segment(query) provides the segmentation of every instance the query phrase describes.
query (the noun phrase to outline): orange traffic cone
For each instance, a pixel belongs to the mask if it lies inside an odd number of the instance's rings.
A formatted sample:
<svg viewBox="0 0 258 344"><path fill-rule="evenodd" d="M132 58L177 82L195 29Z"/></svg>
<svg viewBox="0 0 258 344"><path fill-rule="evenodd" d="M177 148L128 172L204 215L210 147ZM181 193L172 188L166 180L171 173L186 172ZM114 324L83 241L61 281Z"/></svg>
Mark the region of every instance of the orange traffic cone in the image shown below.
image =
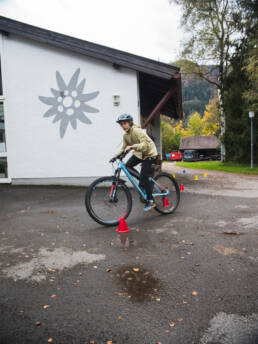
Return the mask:
<svg viewBox="0 0 258 344"><path fill-rule="evenodd" d="M120 218L120 222L118 227L116 231L119 233L125 233L130 231L130 229L129 229L123 216Z"/></svg>
<svg viewBox="0 0 258 344"><path fill-rule="evenodd" d="M163 202L163 206L166 207L170 207L171 206L168 201L167 197L165 195Z"/></svg>
<svg viewBox="0 0 258 344"><path fill-rule="evenodd" d="M184 187L182 183L180 186L180 191L184 191Z"/></svg>

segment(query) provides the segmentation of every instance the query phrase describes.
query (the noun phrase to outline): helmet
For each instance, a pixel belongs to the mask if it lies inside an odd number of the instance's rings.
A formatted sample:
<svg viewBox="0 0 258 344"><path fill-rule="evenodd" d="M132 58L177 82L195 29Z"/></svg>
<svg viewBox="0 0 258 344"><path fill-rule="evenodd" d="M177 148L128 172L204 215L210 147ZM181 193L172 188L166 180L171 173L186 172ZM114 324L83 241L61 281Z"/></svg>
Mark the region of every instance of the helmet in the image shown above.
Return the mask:
<svg viewBox="0 0 258 344"><path fill-rule="evenodd" d="M133 121L133 117L129 114L123 114L119 115L116 122L118 123L122 121Z"/></svg>

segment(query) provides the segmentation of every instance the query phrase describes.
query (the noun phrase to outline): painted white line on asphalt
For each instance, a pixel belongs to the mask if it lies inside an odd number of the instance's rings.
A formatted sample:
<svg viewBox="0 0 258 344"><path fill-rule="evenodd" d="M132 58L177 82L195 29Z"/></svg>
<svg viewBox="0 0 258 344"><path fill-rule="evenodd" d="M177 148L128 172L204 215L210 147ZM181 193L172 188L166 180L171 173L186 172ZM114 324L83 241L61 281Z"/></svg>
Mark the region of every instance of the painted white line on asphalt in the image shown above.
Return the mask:
<svg viewBox="0 0 258 344"><path fill-rule="evenodd" d="M70 269L78 264L89 264L98 261L103 260L107 257L102 254L92 254L85 251L73 251L72 249L64 248L57 248L51 251L44 248L41 248L37 254L37 257L32 258L30 261L24 263L20 263L13 266L7 268L2 271L7 277L17 279L26 279L34 281L38 281L45 280L47 276L48 269L58 270L61 271L66 268Z"/></svg>
<svg viewBox="0 0 258 344"><path fill-rule="evenodd" d="M254 314L245 316L241 316L236 314L227 314L223 312L219 312L210 322L210 327L206 332L201 339L200 344L251 344L257 343L258 337L258 314Z"/></svg>

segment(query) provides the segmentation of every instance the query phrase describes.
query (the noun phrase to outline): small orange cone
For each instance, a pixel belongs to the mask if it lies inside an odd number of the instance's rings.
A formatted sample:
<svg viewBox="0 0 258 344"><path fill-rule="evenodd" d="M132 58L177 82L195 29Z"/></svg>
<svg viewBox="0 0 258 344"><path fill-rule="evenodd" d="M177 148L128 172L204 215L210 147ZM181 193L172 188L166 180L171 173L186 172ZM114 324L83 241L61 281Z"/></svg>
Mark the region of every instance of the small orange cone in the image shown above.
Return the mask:
<svg viewBox="0 0 258 344"><path fill-rule="evenodd" d="M119 233L125 233L130 231L130 229L129 229L123 216L122 216L120 220L119 226L118 227L116 231Z"/></svg>
<svg viewBox="0 0 258 344"><path fill-rule="evenodd" d="M163 202L163 206L166 207L170 207L171 206L168 201L167 197L165 195Z"/></svg>
<svg viewBox="0 0 258 344"><path fill-rule="evenodd" d="M180 191L184 191L184 187L182 183L180 186Z"/></svg>

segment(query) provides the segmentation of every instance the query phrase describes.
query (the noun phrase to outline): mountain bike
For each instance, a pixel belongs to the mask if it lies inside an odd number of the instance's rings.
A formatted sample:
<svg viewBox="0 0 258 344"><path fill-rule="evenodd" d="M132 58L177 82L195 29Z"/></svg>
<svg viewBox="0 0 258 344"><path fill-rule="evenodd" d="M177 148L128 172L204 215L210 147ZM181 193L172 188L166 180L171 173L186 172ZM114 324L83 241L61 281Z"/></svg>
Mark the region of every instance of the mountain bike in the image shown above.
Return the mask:
<svg viewBox="0 0 258 344"><path fill-rule="evenodd" d="M117 225L122 217L127 218L132 210L132 197L131 192L126 184L126 181L120 177L122 170L140 195L140 200L144 203L146 203L147 197L146 192L138 184L138 182L140 175L137 170L133 169L127 168L122 159L128 154L124 151L120 156L116 158L117 165L112 176L105 176L97 179L88 187L85 197L85 206L90 216L97 222L102 225L109 226ZM160 172L155 177L151 176L149 178L152 184L152 193L156 206L154 209L158 212L165 215L173 213L178 206L180 199L180 191L175 178L164 172Z"/></svg>

